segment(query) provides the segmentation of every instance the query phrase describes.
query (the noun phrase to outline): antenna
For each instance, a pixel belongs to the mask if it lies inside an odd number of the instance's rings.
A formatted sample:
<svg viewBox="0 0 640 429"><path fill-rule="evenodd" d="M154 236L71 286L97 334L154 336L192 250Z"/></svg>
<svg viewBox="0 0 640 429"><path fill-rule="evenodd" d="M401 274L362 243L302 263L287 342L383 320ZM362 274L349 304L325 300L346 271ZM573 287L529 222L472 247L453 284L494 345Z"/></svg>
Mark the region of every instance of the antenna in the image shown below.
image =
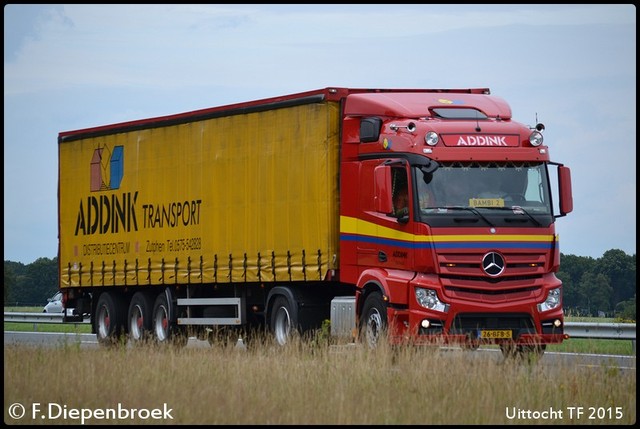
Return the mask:
<svg viewBox="0 0 640 429"><path fill-rule="evenodd" d="M535 115L536 121L536 126L534 127L528 127L531 129L535 129L539 132L542 133L545 129L545 125L539 122L538 121L537 111Z"/></svg>

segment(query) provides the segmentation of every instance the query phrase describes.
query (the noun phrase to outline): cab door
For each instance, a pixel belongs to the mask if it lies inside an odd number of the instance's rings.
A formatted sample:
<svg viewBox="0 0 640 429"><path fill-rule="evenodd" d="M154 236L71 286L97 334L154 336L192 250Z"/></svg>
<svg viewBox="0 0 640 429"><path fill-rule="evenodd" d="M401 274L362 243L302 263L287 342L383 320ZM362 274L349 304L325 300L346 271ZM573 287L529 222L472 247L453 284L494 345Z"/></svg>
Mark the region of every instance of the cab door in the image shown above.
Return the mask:
<svg viewBox="0 0 640 429"><path fill-rule="evenodd" d="M379 267L393 269L410 269L413 264L413 249L414 237L412 233L414 213L413 192L410 180L411 176L408 163L402 159L377 159L362 161L359 200L359 219L356 224L356 233L358 238L356 250L357 254L357 263L361 268L372 267Z"/></svg>

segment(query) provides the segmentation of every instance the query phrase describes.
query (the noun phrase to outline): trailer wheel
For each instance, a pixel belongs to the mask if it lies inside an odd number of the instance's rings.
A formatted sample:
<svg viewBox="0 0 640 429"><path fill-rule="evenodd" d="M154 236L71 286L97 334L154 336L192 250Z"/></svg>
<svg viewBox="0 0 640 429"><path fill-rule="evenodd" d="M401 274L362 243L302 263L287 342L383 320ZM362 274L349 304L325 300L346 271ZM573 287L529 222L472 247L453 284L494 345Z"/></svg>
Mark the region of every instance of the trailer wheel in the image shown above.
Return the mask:
<svg viewBox="0 0 640 429"><path fill-rule="evenodd" d="M366 299L363 308L362 316L360 324L360 340L365 343L372 349L376 348L382 339L386 337L388 324L386 307L382 298L381 292L372 292Z"/></svg>
<svg viewBox="0 0 640 429"><path fill-rule="evenodd" d="M186 345L188 341L188 336L185 330L181 329L175 324L175 320L170 319L170 306L165 293L160 293L157 297L153 308L152 325L151 329L155 340L161 344L172 344L181 347Z"/></svg>
<svg viewBox="0 0 640 429"><path fill-rule="evenodd" d="M152 320L153 302L152 297L149 293L141 292L136 292L133 296L130 303L128 311L128 316L129 338L135 343L139 343L147 339L150 335L152 327Z"/></svg>
<svg viewBox="0 0 640 429"><path fill-rule="evenodd" d="M122 315L123 311L121 301L112 296L110 292L106 292L101 294L98 300L96 308L95 329L98 342L103 345L111 345L119 343L123 334L125 321Z"/></svg>
<svg viewBox="0 0 640 429"><path fill-rule="evenodd" d="M298 327L297 315L288 299L284 296L279 296L275 298L271 313L271 330L278 345L283 346L298 332Z"/></svg>

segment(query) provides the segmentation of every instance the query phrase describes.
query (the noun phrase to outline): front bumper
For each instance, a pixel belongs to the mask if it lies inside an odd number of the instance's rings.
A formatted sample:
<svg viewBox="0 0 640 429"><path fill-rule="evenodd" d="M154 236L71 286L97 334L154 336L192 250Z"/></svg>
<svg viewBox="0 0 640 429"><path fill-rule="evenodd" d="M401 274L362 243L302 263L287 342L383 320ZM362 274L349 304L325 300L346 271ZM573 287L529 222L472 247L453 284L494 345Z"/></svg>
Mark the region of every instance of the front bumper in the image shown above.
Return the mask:
<svg viewBox="0 0 640 429"><path fill-rule="evenodd" d="M470 312L460 313L447 319L440 316L421 311L395 311L391 310L389 316L390 340L392 344L411 343L417 345L441 344L446 345L452 344L475 347L482 344L536 345L561 344L567 337L564 333L564 321L561 309L544 315L544 319L538 320L532 314L524 312Z"/></svg>

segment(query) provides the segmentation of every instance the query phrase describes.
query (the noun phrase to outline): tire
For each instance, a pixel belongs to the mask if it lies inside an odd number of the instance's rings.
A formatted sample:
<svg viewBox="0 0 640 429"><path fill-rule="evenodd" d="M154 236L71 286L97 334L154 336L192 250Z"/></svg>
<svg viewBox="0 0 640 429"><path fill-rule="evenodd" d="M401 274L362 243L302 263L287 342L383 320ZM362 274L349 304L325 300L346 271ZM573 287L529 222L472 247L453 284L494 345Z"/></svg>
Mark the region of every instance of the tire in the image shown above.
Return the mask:
<svg viewBox="0 0 640 429"><path fill-rule="evenodd" d="M275 298L271 313L270 323L271 331L278 345L283 346L289 342L298 333L298 322L297 309L295 309L286 297L281 295Z"/></svg>
<svg viewBox="0 0 640 429"><path fill-rule="evenodd" d="M144 292L136 292L133 296L129 305L127 321L128 325L129 337L134 344L138 344L148 339L151 335L153 306L154 304L152 296L148 293Z"/></svg>
<svg viewBox="0 0 640 429"><path fill-rule="evenodd" d="M101 294L98 300L96 308L95 329L98 343L104 345L112 345L120 342L124 333L125 321L123 315L122 301L116 298L109 292L106 292Z"/></svg>
<svg viewBox="0 0 640 429"><path fill-rule="evenodd" d="M169 315L176 313L170 310L170 305L164 292L162 292L157 297L153 306L151 331L153 339L160 344L170 344L182 347L186 345L188 341L188 336L185 329L180 329L176 323L177 319L170 319Z"/></svg>
<svg viewBox="0 0 640 429"><path fill-rule="evenodd" d="M385 307L381 292L372 292L366 299L363 308L360 324L359 334L361 342L369 346L369 348L374 349L378 347L381 341L386 339L388 326L386 305Z"/></svg>

